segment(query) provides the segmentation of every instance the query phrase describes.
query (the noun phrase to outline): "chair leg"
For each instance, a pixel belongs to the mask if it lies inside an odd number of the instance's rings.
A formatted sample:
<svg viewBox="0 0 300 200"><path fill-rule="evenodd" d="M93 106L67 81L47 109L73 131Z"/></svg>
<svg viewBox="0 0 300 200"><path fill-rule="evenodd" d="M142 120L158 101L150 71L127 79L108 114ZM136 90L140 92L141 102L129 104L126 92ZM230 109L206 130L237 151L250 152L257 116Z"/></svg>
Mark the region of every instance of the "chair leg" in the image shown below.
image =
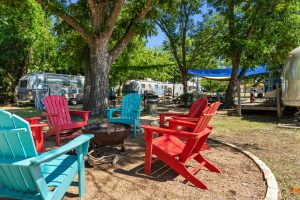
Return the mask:
<svg viewBox="0 0 300 200"><path fill-rule="evenodd" d="M133 131L133 138L136 138L136 131L137 127L135 122L134 124Z"/></svg>
<svg viewBox="0 0 300 200"><path fill-rule="evenodd" d="M57 130L56 133L56 145L59 146L60 146L60 139L59 130Z"/></svg>
<svg viewBox="0 0 300 200"><path fill-rule="evenodd" d="M213 172L220 173L222 172L216 167L208 161L200 154L199 154L195 157L194 158L195 160L200 163L203 162L205 162L204 166L209 170Z"/></svg>
<svg viewBox="0 0 300 200"><path fill-rule="evenodd" d="M200 149L203 150L210 150L211 149L207 144L203 144L202 148Z"/></svg>
<svg viewBox="0 0 300 200"><path fill-rule="evenodd" d="M146 151L145 153L145 157L144 172L145 174L150 176L151 174L152 157L152 155L151 151L146 152L148 151ZM146 148L147 150L147 147Z"/></svg>
<svg viewBox="0 0 300 200"><path fill-rule="evenodd" d="M171 165L169 165L169 166L182 176L188 181L192 183L195 186L201 189L208 189L206 185L192 174L188 171L188 169L184 166L185 165L179 162L178 161L175 165L175 163Z"/></svg>
<svg viewBox="0 0 300 200"><path fill-rule="evenodd" d="M84 164L83 147L84 146L81 146L77 148L77 152L78 166L78 181L79 193L79 197L83 197L85 193L85 177Z"/></svg>

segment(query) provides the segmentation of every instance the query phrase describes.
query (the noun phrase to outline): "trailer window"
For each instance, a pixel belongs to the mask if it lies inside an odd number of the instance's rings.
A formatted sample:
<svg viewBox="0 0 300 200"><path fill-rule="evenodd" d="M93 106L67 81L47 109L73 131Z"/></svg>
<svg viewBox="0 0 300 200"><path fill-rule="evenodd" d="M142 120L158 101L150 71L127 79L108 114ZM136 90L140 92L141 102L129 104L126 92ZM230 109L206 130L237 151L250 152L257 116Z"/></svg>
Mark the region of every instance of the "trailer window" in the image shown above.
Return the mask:
<svg viewBox="0 0 300 200"><path fill-rule="evenodd" d="M83 85L82 81L79 79L77 79L77 83L78 87L82 87Z"/></svg>
<svg viewBox="0 0 300 200"><path fill-rule="evenodd" d="M26 80L22 80L20 83L20 88L25 89L27 89L27 85L28 81Z"/></svg>

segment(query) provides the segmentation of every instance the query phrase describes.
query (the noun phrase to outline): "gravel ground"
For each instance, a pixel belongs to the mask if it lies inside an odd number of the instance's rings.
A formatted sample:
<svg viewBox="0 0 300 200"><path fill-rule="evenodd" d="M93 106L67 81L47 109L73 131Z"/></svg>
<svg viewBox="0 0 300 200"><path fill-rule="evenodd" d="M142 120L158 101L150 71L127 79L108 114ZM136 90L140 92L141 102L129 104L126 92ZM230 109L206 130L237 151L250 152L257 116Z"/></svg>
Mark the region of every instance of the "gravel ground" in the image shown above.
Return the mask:
<svg viewBox="0 0 300 200"><path fill-rule="evenodd" d="M154 163L151 176L147 176L143 173L144 153L144 144L142 135L138 135L137 139L130 138L126 140L126 146L127 148L126 155L121 155L117 165L105 171L95 169L87 164L86 169L86 194L84 199L101 199L105 200L116 199L128 200L137 199L173 199L230 199L263 199L266 192L266 186L262 174L255 164L246 156L226 146L209 141L209 145L213 148L211 150L203 152L203 156L209 160L222 171L221 175L209 171L203 168L195 175L200 179L208 186L209 190L202 190L195 187L161 162ZM76 199L78 192L75 187L70 187L64 199ZM189 164L191 167L196 166L196 162L191 161Z"/></svg>

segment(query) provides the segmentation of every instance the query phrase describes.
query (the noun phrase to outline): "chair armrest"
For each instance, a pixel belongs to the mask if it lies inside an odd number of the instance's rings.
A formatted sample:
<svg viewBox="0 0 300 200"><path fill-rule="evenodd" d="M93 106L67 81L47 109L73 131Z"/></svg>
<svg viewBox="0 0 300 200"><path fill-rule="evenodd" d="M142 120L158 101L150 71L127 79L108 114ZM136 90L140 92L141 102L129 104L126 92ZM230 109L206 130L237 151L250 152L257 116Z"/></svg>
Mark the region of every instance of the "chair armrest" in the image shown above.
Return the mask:
<svg viewBox="0 0 300 200"><path fill-rule="evenodd" d="M193 122L178 120L173 119L169 119L169 128L172 129L176 129L177 126L182 126L188 128L195 128L197 123Z"/></svg>
<svg viewBox="0 0 300 200"><path fill-rule="evenodd" d="M145 134L149 134L153 135L155 133L171 135L180 137L189 138L195 137L199 135L195 133L192 133L184 131L174 130L162 128L150 126L151 125L142 125L141 127L144 129L145 133Z"/></svg>
<svg viewBox="0 0 300 200"><path fill-rule="evenodd" d="M119 108L110 108L106 109L106 111L110 111L114 112L122 109L120 108L122 107L117 107Z"/></svg>
<svg viewBox="0 0 300 200"><path fill-rule="evenodd" d="M29 118L25 118L25 120L29 122L31 124L36 124L40 121L38 120L41 120L41 117L33 117Z"/></svg>
<svg viewBox="0 0 300 200"><path fill-rule="evenodd" d="M40 124L30 124L30 128L44 127L48 125L46 123L42 123Z"/></svg>
<svg viewBox="0 0 300 200"><path fill-rule="evenodd" d="M64 154L84 144L94 137L92 134L84 134L74 139L70 142L67 144L63 146L48 152L42 154L31 160L31 163L36 164L40 164L56 158L63 154Z"/></svg>
<svg viewBox="0 0 300 200"><path fill-rule="evenodd" d="M113 117L112 116L113 112L117 111L121 111L121 107L117 107L119 108L110 108L106 109L106 115L109 119Z"/></svg>
<svg viewBox="0 0 300 200"><path fill-rule="evenodd" d="M160 127L164 127L164 124L166 120L164 119L167 117L178 116L182 117L186 117L187 115L188 114L180 113L158 113L160 116Z"/></svg>
<svg viewBox="0 0 300 200"><path fill-rule="evenodd" d="M185 117L176 116L172 117L173 119L178 120L187 121L194 122L198 122L200 118L193 118Z"/></svg>
<svg viewBox="0 0 300 200"><path fill-rule="evenodd" d="M58 114L55 114L42 112L43 115L48 116L58 116Z"/></svg>
<svg viewBox="0 0 300 200"><path fill-rule="evenodd" d="M84 111L74 110L70 110L68 111L72 114L83 115L88 114L92 111Z"/></svg>
<svg viewBox="0 0 300 200"><path fill-rule="evenodd" d="M158 113L159 115L170 116L187 116L187 114L185 113L174 113L170 112L172 113L168 112L169 113L165 112L167 113Z"/></svg>

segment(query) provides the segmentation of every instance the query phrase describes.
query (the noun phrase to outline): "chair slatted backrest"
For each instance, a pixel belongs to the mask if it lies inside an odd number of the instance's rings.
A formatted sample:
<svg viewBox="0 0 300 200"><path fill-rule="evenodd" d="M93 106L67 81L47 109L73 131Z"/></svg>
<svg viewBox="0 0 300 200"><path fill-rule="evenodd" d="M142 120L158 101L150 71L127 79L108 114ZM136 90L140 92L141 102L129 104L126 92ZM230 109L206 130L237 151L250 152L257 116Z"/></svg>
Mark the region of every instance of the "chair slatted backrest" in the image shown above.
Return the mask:
<svg viewBox="0 0 300 200"><path fill-rule="evenodd" d="M68 104L67 100L63 97L58 95L50 95L52 96L47 96L44 101L44 103L46 107L47 113L52 114L57 114L58 116L58 125L72 124L71 118L69 112ZM55 118L52 116L50 116L50 122L51 126L54 126L55 124Z"/></svg>
<svg viewBox="0 0 300 200"><path fill-rule="evenodd" d="M34 143L29 125L25 120L4 110L0 110L0 189L8 189L21 192L37 192L37 187L29 169L27 166L18 166L14 165L14 162L23 160L27 158L36 157L37 153Z"/></svg>
<svg viewBox="0 0 300 200"><path fill-rule="evenodd" d="M200 117L203 111L208 105L208 99L206 98L200 98L198 99L192 103L191 107L187 116L188 117L192 118L196 118Z"/></svg>
<svg viewBox="0 0 300 200"><path fill-rule="evenodd" d="M219 106L220 106L220 102L217 102L213 103L204 110L203 109L203 114L214 114L216 113ZM209 120L206 124L206 121L200 120L198 121L196 126L192 132L196 133L200 132L205 129L205 128L208 124Z"/></svg>
<svg viewBox="0 0 300 200"><path fill-rule="evenodd" d="M207 138L209 134L209 132L206 132L204 135L203 132L208 125L212 117L215 115L220 104L220 102L215 102L208 107L204 109L200 118L196 126L192 132L194 133L198 133L202 136L198 138L192 138L188 140L187 141L185 146L180 156L180 161L184 162L188 159L191 154L195 152L196 153L200 151Z"/></svg>
<svg viewBox="0 0 300 200"><path fill-rule="evenodd" d="M131 120L135 119L139 119L140 115L140 112L135 112L133 111L139 110L141 105L142 99L140 95L135 93L134 93L126 95L122 99L122 103L121 118L125 119L129 119Z"/></svg>

